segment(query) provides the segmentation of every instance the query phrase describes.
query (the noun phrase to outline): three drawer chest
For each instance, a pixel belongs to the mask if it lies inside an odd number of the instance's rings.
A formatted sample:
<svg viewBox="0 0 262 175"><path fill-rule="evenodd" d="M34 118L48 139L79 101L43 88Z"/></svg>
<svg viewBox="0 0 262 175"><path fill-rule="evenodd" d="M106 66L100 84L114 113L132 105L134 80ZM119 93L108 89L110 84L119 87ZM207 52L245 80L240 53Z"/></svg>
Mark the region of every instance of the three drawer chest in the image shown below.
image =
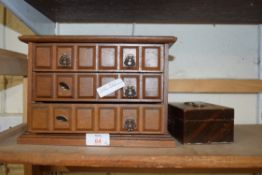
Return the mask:
<svg viewBox="0 0 262 175"><path fill-rule="evenodd" d="M110 134L110 146L175 147L175 140L167 133L167 107L168 101L167 97L168 71L168 48L176 41L176 37L138 37L116 36L22 36L18 39L28 44L29 49L28 58L28 93L27 130L23 135L18 138L18 143L66 145L85 145L86 141L85 133L103 133ZM111 89L110 93L103 96L99 95L97 89L103 87L108 89L113 88L113 83L120 81L125 85L117 89Z"/></svg>

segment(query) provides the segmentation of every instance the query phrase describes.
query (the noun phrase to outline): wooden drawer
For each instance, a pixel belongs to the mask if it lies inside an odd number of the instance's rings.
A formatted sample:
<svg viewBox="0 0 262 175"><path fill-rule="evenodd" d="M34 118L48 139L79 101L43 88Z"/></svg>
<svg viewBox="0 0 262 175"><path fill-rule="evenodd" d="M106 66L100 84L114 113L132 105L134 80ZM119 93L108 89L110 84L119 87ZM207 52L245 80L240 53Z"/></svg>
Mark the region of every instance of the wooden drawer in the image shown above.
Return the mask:
<svg viewBox="0 0 262 175"><path fill-rule="evenodd" d="M160 44L109 44L105 43L105 44L100 43L96 44L66 43L61 44L53 43L37 43L33 45L33 70L36 71L80 71L84 71L88 72L93 71L99 71L103 72L108 71L116 71L135 72L139 71L150 72L162 72L164 64L164 45Z"/></svg>
<svg viewBox="0 0 262 175"><path fill-rule="evenodd" d="M42 133L50 132L55 133L83 133L90 132L119 133L137 134L142 133L142 134L163 133L164 131L164 105L160 104L124 104L31 104L31 110L29 114L28 122L29 132Z"/></svg>
<svg viewBox="0 0 262 175"><path fill-rule="evenodd" d="M33 73L33 101L91 101L95 102L99 101L136 102L140 101L149 102L155 101L156 102L161 102L163 99L163 78L162 74L140 74L136 73L132 74L124 73L110 73L112 74L104 73ZM96 90L97 88L102 86L109 82L119 78L120 78L125 82L126 86L104 97L99 97Z"/></svg>

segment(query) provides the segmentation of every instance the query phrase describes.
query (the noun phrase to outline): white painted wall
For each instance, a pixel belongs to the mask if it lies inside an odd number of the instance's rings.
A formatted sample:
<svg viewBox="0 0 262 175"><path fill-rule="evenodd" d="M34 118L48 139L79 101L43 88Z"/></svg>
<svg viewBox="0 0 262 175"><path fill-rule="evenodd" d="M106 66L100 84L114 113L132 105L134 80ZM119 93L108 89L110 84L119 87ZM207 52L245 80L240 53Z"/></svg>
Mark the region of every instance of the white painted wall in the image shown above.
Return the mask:
<svg viewBox="0 0 262 175"><path fill-rule="evenodd" d="M259 72L258 66L259 48L259 30L257 25L188 25L166 24L106 24L68 24L62 23L57 25L57 34L62 35L147 35L151 36L164 35L169 35L178 37L178 41L174 46L170 48L170 54L176 57L175 61L170 61L169 66L169 78L235 78L239 79L244 78L257 79ZM257 123L258 119L258 95L254 94L174 94L169 94L169 101L189 101L193 100L210 102L235 108L235 122L239 124Z"/></svg>

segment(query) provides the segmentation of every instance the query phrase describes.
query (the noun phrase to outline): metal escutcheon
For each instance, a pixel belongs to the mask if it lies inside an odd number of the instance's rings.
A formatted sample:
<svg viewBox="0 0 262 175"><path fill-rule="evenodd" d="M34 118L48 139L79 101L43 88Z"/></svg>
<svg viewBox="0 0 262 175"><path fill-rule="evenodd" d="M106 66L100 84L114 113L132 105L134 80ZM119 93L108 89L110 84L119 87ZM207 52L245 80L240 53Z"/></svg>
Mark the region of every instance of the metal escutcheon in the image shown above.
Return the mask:
<svg viewBox="0 0 262 175"><path fill-rule="evenodd" d="M134 119L126 119L125 122L124 128L127 129L128 133L129 132L133 131L136 127L136 124Z"/></svg>

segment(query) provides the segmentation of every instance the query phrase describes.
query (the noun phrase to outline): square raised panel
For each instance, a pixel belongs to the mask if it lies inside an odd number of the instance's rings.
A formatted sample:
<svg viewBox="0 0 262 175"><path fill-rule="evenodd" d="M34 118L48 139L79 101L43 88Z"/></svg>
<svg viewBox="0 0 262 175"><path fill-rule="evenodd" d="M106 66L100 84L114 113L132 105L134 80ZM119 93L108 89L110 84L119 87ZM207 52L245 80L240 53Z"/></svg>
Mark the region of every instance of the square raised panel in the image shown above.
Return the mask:
<svg viewBox="0 0 262 175"><path fill-rule="evenodd" d="M33 95L34 93L34 98L52 98L53 96L53 75L48 73L49 74L45 74L44 73L40 74L34 74L34 88Z"/></svg>
<svg viewBox="0 0 262 175"><path fill-rule="evenodd" d="M56 92L57 98L73 98L74 96L74 75L60 75L60 74L56 76Z"/></svg>
<svg viewBox="0 0 262 175"><path fill-rule="evenodd" d="M74 61L74 47L72 46L57 46L56 49L56 64L58 69L73 69Z"/></svg>
<svg viewBox="0 0 262 175"><path fill-rule="evenodd" d="M117 75L104 74L100 74L99 77L99 83L98 87L100 87L112 81L117 79ZM108 95L101 98L102 99L116 99L118 96L118 91L114 92Z"/></svg>
<svg viewBox="0 0 262 175"><path fill-rule="evenodd" d="M139 51L138 53L139 48L138 47L130 46L121 46L120 49L120 68L124 70L138 70L139 68Z"/></svg>
<svg viewBox="0 0 262 175"><path fill-rule="evenodd" d="M117 108L115 107L99 107L98 112L98 130L101 131L116 131L117 129Z"/></svg>
<svg viewBox="0 0 262 175"><path fill-rule="evenodd" d="M162 84L163 84L161 79L161 75L144 75L143 78L143 98L148 99L163 99L161 98L161 94Z"/></svg>
<svg viewBox="0 0 262 175"><path fill-rule="evenodd" d="M122 75L121 78L124 82L126 86L123 88L122 89L122 93L121 97L125 99L138 99L140 96L140 84L139 75Z"/></svg>
<svg viewBox="0 0 262 175"><path fill-rule="evenodd" d="M115 46L99 46L99 56L98 61L99 59L99 65L98 69L101 70L113 70L117 69L117 47Z"/></svg>
<svg viewBox="0 0 262 175"><path fill-rule="evenodd" d="M78 56L77 63L78 69L82 69L93 70L96 68L96 47L94 46L78 46Z"/></svg>
<svg viewBox="0 0 262 175"><path fill-rule="evenodd" d="M37 69L52 69L52 46L40 46L36 45L35 48L35 53L33 61L34 65L34 68Z"/></svg>
<svg viewBox="0 0 262 175"><path fill-rule="evenodd" d="M92 99L96 98L96 75L92 74L79 74L77 82L77 90L78 98L83 98Z"/></svg>
<svg viewBox="0 0 262 175"><path fill-rule="evenodd" d="M162 108L160 107L152 106L150 107L144 107L143 110L143 131L148 132L160 132L162 131L162 127L163 119Z"/></svg>
<svg viewBox="0 0 262 175"><path fill-rule="evenodd" d="M60 105L62 106L55 106L53 109L53 129L59 131L59 130L64 131L62 130L67 131L71 130L71 122L72 114L72 110L71 106L64 106Z"/></svg>
<svg viewBox="0 0 262 175"><path fill-rule="evenodd" d="M151 46L153 47L142 47L142 69L145 70L160 71L161 69L161 51L160 47L155 47Z"/></svg>
<svg viewBox="0 0 262 175"><path fill-rule="evenodd" d="M49 121L50 111L48 105L32 105L31 112L30 120L31 120L30 124L31 129L35 131L48 131L49 129Z"/></svg>
<svg viewBox="0 0 262 175"><path fill-rule="evenodd" d="M94 130L95 108L93 106L87 107L89 106L77 106L75 110L76 110L76 116L75 114L76 119L76 123L75 127L77 131L92 131Z"/></svg>
<svg viewBox="0 0 262 175"><path fill-rule="evenodd" d="M121 107L120 110L120 116L121 130L124 131L130 132L134 131L138 131L140 126L139 117L139 106L137 107Z"/></svg>

